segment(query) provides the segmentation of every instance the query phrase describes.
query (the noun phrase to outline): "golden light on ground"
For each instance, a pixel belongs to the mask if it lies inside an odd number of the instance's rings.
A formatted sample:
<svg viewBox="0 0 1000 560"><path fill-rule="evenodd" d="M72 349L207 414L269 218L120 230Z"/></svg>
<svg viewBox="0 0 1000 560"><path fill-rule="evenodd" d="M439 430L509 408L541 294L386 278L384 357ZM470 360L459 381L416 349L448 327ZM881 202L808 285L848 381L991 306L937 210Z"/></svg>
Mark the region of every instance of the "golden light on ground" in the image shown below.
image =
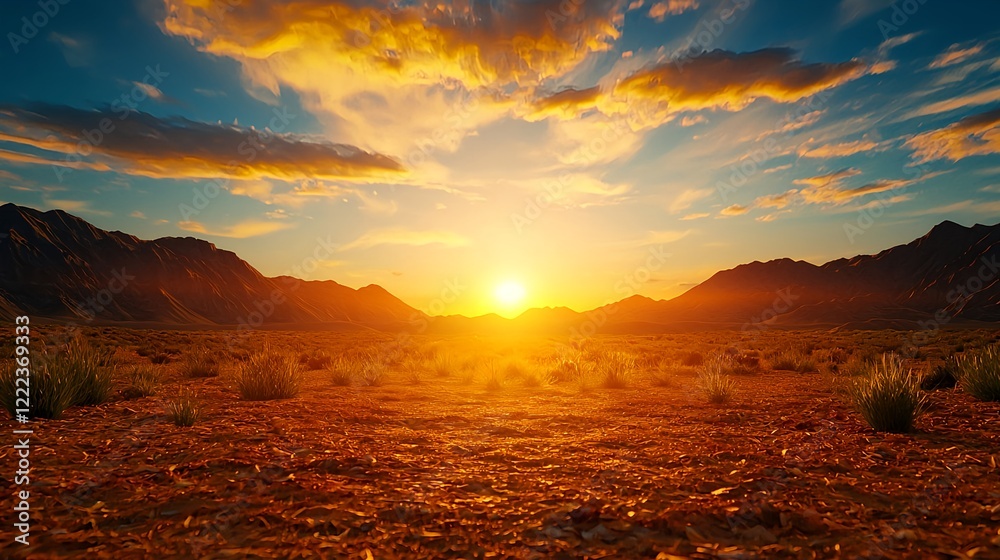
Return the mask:
<svg viewBox="0 0 1000 560"><path fill-rule="evenodd" d="M508 310L520 306L523 302L527 293L523 284L514 280L506 280L497 285L494 291L494 296L496 301L503 309Z"/></svg>

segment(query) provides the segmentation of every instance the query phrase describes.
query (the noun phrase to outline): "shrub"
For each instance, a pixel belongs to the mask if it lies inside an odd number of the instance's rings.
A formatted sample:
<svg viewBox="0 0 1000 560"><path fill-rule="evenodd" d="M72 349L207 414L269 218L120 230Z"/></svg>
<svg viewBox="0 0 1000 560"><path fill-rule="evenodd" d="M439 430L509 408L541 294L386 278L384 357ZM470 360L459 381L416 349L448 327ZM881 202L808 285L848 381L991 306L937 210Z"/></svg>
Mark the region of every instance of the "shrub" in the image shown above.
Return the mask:
<svg viewBox="0 0 1000 560"><path fill-rule="evenodd" d="M78 341L73 341L63 350L57 353L59 367L64 367L68 369L66 373L75 387L72 405L90 406L102 404L110 399L113 393L113 378L112 352L108 350L100 350L86 343Z"/></svg>
<svg viewBox="0 0 1000 560"><path fill-rule="evenodd" d="M797 352L785 352L771 360L770 364L772 369L780 371L794 371L800 373L818 373L819 369L814 361L804 354Z"/></svg>
<svg viewBox="0 0 1000 560"><path fill-rule="evenodd" d="M556 366L551 369L549 377L555 382L573 381L580 377L581 371L578 361L568 360L560 360Z"/></svg>
<svg viewBox="0 0 1000 560"><path fill-rule="evenodd" d="M444 354L436 354L431 365L432 370L438 377L448 377L455 369L454 360L448 355Z"/></svg>
<svg viewBox="0 0 1000 560"><path fill-rule="evenodd" d="M350 386L357 374L355 363L341 357L336 360L329 368L331 382L337 386Z"/></svg>
<svg viewBox="0 0 1000 560"><path fill-rule="evenodd" d="M164 408L168 419L177 426L182 427L186 427L193 426L200 417L202 412L201 405L193 397L186 395L182 395L173 399L166 404Z"/></svg>
<svg viewBox="0 0 1000 560"><path fill-rule="evenodd" d="M299 363L288 354L272 350L266 345L250 355L246 362L241 363L238 368L235 377L236 386L243 399L252 401L275 400L295 397L299 393L302 376Z"/></svg>
<svg viewBox="0 0 1000 560"><path fill-rule="evenodd" d="M957 361L958 381L964 391L980 400L995 402L1000 401L1000 346L993 345L965 356Z"/></svg>
<svg viewBox="0 0 1000 560"><path fill-rule="evenodd" d="M381 386L384 382L388 368L388 365L377 356L373 355L368 355L361 358L359 378L363 385L373 387Z"/></svg>
<svg viewBox="0 0 1000 560"><path fill-rule="evenodd" d="M188 353L183 368L184 375L191 378L202 378L217 377L220 372L220 366L216 359L207 352L203 351Z"/></svg>
<svg viewBox="0 0 1000 560"><path fill-rule="evenodd" d="M627 387L631 378L634 374L636 370L635 358L631 355L620 352L611 352L601 357L597 364L597 371L603 387L607 388L618 389Z"/></svg>
<svg viewBox="0 0 1000 560"><path fill-rule="evenodd" d="M59 419L64 411L72 405L76 394L75 380L64 359L56 356L32 362L28 378L29 392L27 417L32 418ZM17 388L24 386L18 384L15 365L11 364L0 372L0 399L4 408L9 412L12 418L16 415L18 408L23 408L24 401L19 403L16 399L24 397L23 392L17 394Z"/></svg>
<svg viewBox="0 0 1000 560"><path fill-rule="evenodd" d="M495 360L491 360L484 365L486 372L486 388L491 391L503 389L506 383L502 370Z"/></svg>
<svg viewBox="0 0 1000 560"><path fill-rule="evenodd" d="M131 370L128 375L129 386L123 391L123 396L128 399L154 396L160 381L160 374L159 370L151 365L135 365Z"/></svg>
<svg viewBox="0 0 1000 560"><path fill-rule="evenodd" d="M728 360L720 356L713 359L704 366L699 376L700 385L710 403L715 404L723 404L731 401L736 393L736 383L727 373L731 366Z"/></svg>
<svg viewBox="0 0 1000 560"><path fill-rule="evenodd" d="M856 378L851 385L851 392L855 405L863 417L873 429L880 432L905 433L912 429L915 420L924 410L924 401L919 389L919 379L904 367L902 360L894 354L884 354L880 361L871 365L864 374Z"/></svg>

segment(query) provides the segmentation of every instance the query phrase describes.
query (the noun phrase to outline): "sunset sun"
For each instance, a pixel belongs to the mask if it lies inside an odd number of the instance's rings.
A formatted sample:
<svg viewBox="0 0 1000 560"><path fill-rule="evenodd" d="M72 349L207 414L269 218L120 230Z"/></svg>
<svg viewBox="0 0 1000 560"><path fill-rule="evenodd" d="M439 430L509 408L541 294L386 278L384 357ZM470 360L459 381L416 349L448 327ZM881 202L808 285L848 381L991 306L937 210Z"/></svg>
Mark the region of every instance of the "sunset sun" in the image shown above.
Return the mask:
<svg viewBox="0 0 1000 560"><path fill-rule="evenodd" d="M526 295L526 289L520 282L508 280L497 285L494 292L494 296L497 302L505 308L511 308L520 305L523 301Z"/></svg>

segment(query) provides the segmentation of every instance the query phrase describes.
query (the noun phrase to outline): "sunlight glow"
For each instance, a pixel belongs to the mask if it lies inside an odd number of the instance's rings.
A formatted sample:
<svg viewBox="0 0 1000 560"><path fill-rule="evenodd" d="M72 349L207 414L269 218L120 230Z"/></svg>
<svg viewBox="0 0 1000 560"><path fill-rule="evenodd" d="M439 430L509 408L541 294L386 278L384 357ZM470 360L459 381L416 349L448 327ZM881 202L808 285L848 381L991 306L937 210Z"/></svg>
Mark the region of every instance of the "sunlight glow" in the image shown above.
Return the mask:
<svg viewBox="0 0 1000 560"><path fill-rule="evenodd" d="M508 280L501 283L495 289L494 295L498 303L507 308L513 307L519 305L524 299L526 295L526 289L520 282Z"/></svg>

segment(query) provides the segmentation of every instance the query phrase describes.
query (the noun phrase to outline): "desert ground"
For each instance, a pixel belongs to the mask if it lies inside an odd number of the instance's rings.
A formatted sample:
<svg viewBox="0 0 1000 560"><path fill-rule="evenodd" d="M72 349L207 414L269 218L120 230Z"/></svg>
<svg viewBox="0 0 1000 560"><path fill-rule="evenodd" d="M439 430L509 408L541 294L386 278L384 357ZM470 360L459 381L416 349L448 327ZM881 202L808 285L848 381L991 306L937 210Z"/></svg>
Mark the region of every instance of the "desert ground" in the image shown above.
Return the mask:
<svg viewBox="0 0 1000 560"><path fill-rule="evenodd" d="M256 332L236 339L227 331L160 331L97 327L80 329L84 343L110 357L104 366L114 378L109 398L101 404L71 406L57 419L32 419L30 547L4 542L0 556L26 558L687 558L1000 558L1000 403L981 401L957 387L922 392L926 408L907 434L876 432L857 411L848 389L862 364L904 347L914 334L896 331L717 332L644 336L598 336L581 342L555 338L401 336L320 332ZM300 383L295 397L256 401L242 397L237 374L255 351L265 346L295 362ZM1000 341L998 330L955 330L936 333L903 360L913 376L923 376L952 356L973 352ZM721 355L727 364L725 394L713 400L702 375ZM15 450L5 443L0 451L0 489L14 495ZM32 352L47 338L49 351L62 340L59 328L35 327ZM23 428L3 413L7 427Z"/></svg>

